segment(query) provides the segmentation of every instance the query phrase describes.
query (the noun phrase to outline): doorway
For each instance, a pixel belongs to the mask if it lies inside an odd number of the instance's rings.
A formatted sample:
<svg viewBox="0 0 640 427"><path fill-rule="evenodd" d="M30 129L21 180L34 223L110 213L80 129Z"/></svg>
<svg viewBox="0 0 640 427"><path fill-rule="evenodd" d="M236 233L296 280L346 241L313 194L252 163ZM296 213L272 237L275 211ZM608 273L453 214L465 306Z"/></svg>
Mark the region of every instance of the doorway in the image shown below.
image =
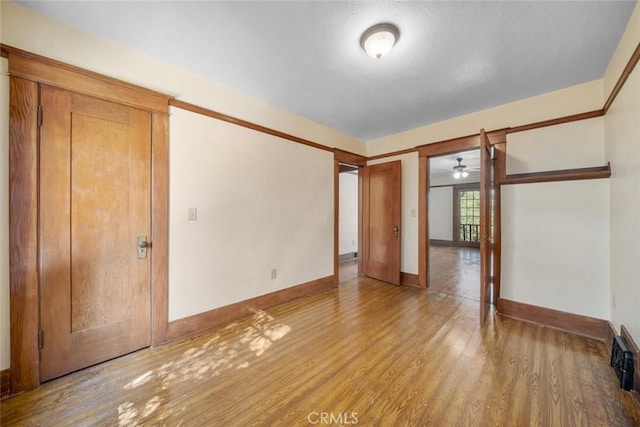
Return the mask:
<svg viewBox="0 0 640 427"><path fill-rule="evenodd" d="M419 198L419 233L418 258L419 283L421 287L429 287L430 265L429 199L430 189L430 158L477 149L480 153L480 234L479 238L480 248L480 281L479 316L480 324L484 325L491 306L500 295L500 263L501 243L500 187L498 183L505 177L505 153L506 133L504 129L487 133L482 128L479 133L465 137L428 144L418 147L419 161ZM463 164L456 158L457 165ZM462 171L452 166L452 170Z"/></svg>
<svg viewBox="0 0 640 427"><path fill-rule="evenodd" d="M339 283L343 283L358 277L359 247L359 240L358 236L359 230L359 171L357 166L341 163L339 166L339 204L338 233Z"/></svg>
<svg viewBox="0 0 640 427"><path fill-rule="evenodd" d="M428 203L429 233L429 242L428 246L430 263L429 274L430 287L440 293L478 300L480 296L480 255L479 251L480 229L480 154L478 149L431 157L429 161L429 199Z"/></svg>

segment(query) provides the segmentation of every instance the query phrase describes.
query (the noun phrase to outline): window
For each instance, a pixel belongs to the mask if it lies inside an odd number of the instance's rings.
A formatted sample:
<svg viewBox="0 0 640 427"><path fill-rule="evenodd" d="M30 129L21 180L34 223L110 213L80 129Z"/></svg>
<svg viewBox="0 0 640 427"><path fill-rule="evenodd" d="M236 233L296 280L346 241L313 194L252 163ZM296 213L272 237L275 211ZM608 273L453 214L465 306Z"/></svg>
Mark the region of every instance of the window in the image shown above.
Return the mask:
<svg viewBox="0 0 640 427"><path fill-rule="evenodd" d="M473 187L465 186L456 188L456 197L455 216L457 220L454 224L457 243L463 245L475 246L479 243L480 237L480 191L477 185Z"/></svg>

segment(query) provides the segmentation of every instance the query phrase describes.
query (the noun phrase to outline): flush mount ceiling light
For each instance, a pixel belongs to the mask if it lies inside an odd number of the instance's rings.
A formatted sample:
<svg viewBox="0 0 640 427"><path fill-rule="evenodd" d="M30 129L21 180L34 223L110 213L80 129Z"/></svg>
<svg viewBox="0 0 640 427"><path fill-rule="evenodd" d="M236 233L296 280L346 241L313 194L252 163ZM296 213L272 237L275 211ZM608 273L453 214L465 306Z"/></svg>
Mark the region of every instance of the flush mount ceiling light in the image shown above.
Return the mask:
<svg viewBox="0 0 640 427"><path fill-rule="evenodd" d="M363 34L360 41L361 46L367 55L375 59L380 59L389 53L399 38L399 30L395 25L387 23L382 23L373 26L366 30Z"/></svg>
<svg viewBox="0 0 640 427"><path fill-rule="evenodd" d="M456 179L465 178L470 174L465 170L467 166L461 164L462 160L462 158L457 158L458 164L453 167L454 172L452 176Z"/></svg>

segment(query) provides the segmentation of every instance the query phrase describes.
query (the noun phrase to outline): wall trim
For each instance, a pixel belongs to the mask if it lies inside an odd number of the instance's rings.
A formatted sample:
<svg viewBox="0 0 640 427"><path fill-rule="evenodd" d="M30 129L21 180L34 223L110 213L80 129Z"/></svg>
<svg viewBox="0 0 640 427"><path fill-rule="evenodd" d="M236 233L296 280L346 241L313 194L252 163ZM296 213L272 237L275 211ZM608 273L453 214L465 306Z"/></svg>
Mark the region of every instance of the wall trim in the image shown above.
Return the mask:
<svg viewBox="0 0 640 427"><path fill-rule="evenodd" d="M566 312L549 308L531 305L502 298L498 299L497 313L500 315L524 321L599 340L609 344L609 339L611 332L611 328L607 320Z"/></svg>
<svg viewBox="0 0 640 427"><path fill-rule="evenodd" d="M175 99L170 99L168 104L174 107L206 116L215 119L227 122L239 126L288 140L294 142L309 146L326 151L334 152L333 148L305 139L254 123L212 110L183 101Z"/></svg>
<svg viewBox="0 0 640 427"><path fill-rule="evenodd" d="M216 327L233 322L254 314L256 310L265 310L292 300L318 293L335 287L333 275L263 295L194 315L169 322L168 333L168 341L173 341L199 334Z"/></svg>
<svg viewBox="0 0 640 427"><path fill-rule="evenodd" d="M400 284L404 286L408 286L412 287L421 288L419 280L419 276L416 274L401 272L400 275Z"/></svg>
<svg viewBox="0 0 640 427"><path fill-rule="evenodd" d="M634 381L634 390L631 391L631 394L637 406L640 408L640 346L636 342L630 332L625 326L626 325L621 325L621 336L623 336L627 342L631 349L635 354Z"/></svg>
<svg viewBox="0 0 640 427"><path fill-rule="evenodd" d="M629 77L635 67L640 60L640 42L639 42L622 72L619 78L611 92L603 107L604 114L606 114Z"/></svg>
<svg viewBox="0 0 640 427"><path fill-rule="evenodd" d="M10 369L0 370L0 401L10 397L10 380L11 376Z"/></svg>

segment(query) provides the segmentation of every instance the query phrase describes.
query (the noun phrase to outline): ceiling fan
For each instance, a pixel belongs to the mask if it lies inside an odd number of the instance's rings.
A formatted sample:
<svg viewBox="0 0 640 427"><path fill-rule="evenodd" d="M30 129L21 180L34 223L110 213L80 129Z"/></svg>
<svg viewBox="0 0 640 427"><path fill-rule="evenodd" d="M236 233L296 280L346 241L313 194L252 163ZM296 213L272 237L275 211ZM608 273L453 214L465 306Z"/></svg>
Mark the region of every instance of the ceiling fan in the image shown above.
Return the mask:
<svg viewBox="0 0 640 427"><path fill-rule="evenodd" d="M467 170L466 171L467 166L461 163L463 159L459 157L455 160L457 160L458 164L452 167L454 171L453 176L455 179L466 178L469 174Z"/></svg>

